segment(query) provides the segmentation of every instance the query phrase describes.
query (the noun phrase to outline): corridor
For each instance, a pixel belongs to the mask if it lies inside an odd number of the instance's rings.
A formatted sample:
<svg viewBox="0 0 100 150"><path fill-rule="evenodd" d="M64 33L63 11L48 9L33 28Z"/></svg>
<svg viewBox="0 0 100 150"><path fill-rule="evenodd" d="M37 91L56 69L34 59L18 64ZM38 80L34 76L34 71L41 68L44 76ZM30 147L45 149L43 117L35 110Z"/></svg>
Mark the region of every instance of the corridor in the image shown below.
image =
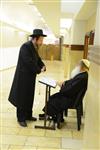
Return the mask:
<svg viewBox="0 0 100 150"><path fill-rule="evenodd" d="M0 150L100 150L100 0L1 0L0 3ZM39 114L43 113L42 110L45 104L45 96L46 86L38 82L43 77L49 77L57 81L65 81L72 78L70 84L61 83L61 87L65 86L66 92L57 97L57 104L54 100L55 105L51 105L51 110L53 110L53 106L57 111L59 107L58 113L61 113L62 109L64 110L66 106L69 107L69 106L66 96L70 101L73 106L78 94L83 96L83 89L86 93L83 100L83 111L82 122L80 131L77 130L77 117L75 109L69 109L67 118L64 114L64 121L61 125L61 129L58 129L56 123L56 130L36 129L34 125L43 125L44 121L39 119ZM16 66L18 67L16 78L14 86L14 91L11 98L17 105L18 113L16 118L16 108L8 100L9 95L12 85L13 79L15 74ZM51 89L51 95L55 93L59 92L60 88L57 84L57 87ZM47 125L53 126L52 122L47 121ZM73 77L70 75L75 68ZM35 77L37 74L36 83L35 82ZM35 91L35 98L33 99L34 95L34 89ZM33 109L32 106L33 100L34 102ZM79 103L79 109L82 104ZM76 85L73 90L73 85ZM69 86L70 91L67 90ZM79 81L79 85L77 81ZM35 121L37 117L37 121Z"/></svg>

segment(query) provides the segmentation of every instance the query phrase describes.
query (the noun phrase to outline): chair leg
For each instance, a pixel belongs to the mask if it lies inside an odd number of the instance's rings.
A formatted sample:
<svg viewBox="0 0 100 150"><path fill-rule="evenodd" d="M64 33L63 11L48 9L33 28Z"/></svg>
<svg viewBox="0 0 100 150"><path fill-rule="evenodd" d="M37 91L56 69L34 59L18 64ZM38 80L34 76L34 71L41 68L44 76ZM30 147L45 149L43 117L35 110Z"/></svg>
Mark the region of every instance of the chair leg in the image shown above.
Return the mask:
<svg viewBox="0 0 100 150"><path fill-rule="evenodd" d="M68 116L68 110L67 108L64 112L66 117Z"/></svg>
<svg viewBox="0 0 100 150"><path fill-rule="evenodd" d="M61 115L63 114L59 113L57 116L57 128L60 129L61 129L60 120L61 122Z"/></svg>
<svg viewBox="0 0 100 150"><path fill-rule="evenodd" d="M78 131L80 131L81 121L81 110L79 109L75 110L77 111L77 127Z"/></svg>

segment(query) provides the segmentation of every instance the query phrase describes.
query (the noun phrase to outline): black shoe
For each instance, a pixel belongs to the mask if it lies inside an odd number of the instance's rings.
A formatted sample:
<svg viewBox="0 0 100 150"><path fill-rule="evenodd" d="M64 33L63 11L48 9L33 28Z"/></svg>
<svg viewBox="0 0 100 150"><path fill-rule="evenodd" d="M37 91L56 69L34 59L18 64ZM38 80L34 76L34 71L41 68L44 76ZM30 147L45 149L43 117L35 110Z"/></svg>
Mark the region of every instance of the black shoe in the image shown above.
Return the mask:
<svg viewBox="0 0 100 150"><path fill-rule="evenodd" d="M39 114L39 120L44 120L45 118L45 114Z"/></svg>
<svg viewBox="0 0 100 150"><path fill-rule="evenodd" d="M29 121L37 121L37 118L33 117L26 119Z"/></svg>
<svg viewBox="0 0 100 150"><path fill-rule="evenodd" d="M46 114L39 114L39 118L42 118L43 117L44 119L45 115Z"/></svg>
<svg viewBox="0 0 100 150"><path fill-rule="evenodd" d="M22 122L18 121L19 125L23 127L27 127L27 123L24 121Z"/></svg>
<svg viewBox="0 0 100 150"><path fill-rule="evenodd" d="M61 122L57 123L57 128L60 129L61 129L61 127L60 123Z"/></svg>

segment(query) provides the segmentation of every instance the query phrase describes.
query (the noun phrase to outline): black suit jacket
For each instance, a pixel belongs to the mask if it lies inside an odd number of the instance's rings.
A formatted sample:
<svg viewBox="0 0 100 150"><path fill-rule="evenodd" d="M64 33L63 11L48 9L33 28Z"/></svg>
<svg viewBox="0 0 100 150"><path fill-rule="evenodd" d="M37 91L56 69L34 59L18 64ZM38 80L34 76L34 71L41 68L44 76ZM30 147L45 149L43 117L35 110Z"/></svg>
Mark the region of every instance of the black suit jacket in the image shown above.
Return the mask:
<svg viewBox="0 0 100 150"><path fill-rule="evenodd" d="M41 59L32 42L33 41L29 41L29 42L23 44L21 48L20 47L19 59L18 63L19 67L20 70L26 72L31 72L33 74L37 74L41 72L41 68L45 65L44 64Z"/></svg>
<svg viewBox="0 0 100 150"><path fill-rule="evenodd" d="M71 97L71 98L75 96L76 97L79 92L83 89L86 90L87 89L88 77L88 73L86 72L84 72L80 73L73 78L69 80L65 81L64 87L63 85L60 91L61 95L63 95L67 97Z"/></svg>

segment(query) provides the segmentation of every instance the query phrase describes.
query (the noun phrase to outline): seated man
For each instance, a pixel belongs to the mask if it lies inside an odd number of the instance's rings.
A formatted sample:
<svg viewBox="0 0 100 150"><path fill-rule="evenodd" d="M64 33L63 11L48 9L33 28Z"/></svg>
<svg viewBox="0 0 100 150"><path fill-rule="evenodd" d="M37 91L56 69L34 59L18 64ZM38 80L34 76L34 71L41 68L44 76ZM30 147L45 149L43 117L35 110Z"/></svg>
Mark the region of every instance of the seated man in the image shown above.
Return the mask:
<svg viewBox="0 0 100 150"><path fill-rule="evenodd" d="M64 82L57 82L57 86L58 84L61 88L59 92L54 94L55 95L51 95L49 101L47 103L47 115L52 116L54 118L60 113L61 113L70 106L73 106L77 97L78 93L82 91L84 91L84 94L87 89L88 81L88 74L90 63L87 59L82 59L72 72L71 75L71 79ZM39 117L43 117L45 115L41 114L40 113ZM63 117L61 121L65 121L63 119ZM45 111L45 109L42 110Z"/></svg>

